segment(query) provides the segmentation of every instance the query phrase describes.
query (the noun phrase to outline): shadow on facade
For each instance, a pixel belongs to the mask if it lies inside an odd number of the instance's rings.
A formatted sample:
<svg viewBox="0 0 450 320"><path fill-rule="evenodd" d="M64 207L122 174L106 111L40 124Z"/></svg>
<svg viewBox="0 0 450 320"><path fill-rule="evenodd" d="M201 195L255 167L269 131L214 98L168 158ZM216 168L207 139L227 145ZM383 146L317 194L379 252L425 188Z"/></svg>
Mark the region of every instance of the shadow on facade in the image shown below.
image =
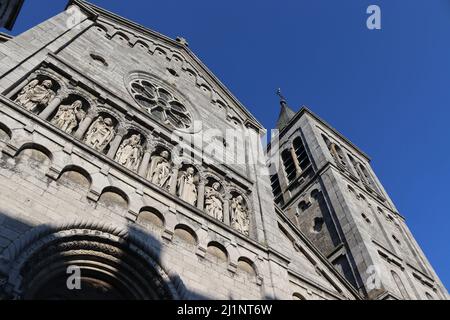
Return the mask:
<svg viewBox="0 0 450 320"><path fill-rule="evenodd" d="M0 212L0 299L49 300L185 300L189 299L204 300L208 298L188 290L179 276L162 267L160 259L162 250L161 242L145 230L135 224L124 228L114 227L107 224L83 222L70 222L61 224L32 226L26 222L14 218L6 212Z"/></svg>

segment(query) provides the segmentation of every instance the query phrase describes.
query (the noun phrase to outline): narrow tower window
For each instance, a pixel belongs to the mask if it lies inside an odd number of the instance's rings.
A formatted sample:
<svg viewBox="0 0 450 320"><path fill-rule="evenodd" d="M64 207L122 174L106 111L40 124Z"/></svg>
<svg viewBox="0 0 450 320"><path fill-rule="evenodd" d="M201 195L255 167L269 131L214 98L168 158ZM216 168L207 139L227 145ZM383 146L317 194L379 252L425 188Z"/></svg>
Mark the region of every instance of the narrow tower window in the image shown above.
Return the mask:
<svg viewBox="0 0 450 320"><path fill-rule="evenodd" d="M290 150L284 150L281 154L287 178L289 182L293 182L295 180L296 176L296 170L294 162Z"/></svg>
<svg viewBox="0 0 450 320"><path fill-rule="evenodd" d="M301 170L303 171L311 165L308 155L304 146L303 143L299 137L297 137L294 141L293 143L295 154L299 164Z"/></svg>

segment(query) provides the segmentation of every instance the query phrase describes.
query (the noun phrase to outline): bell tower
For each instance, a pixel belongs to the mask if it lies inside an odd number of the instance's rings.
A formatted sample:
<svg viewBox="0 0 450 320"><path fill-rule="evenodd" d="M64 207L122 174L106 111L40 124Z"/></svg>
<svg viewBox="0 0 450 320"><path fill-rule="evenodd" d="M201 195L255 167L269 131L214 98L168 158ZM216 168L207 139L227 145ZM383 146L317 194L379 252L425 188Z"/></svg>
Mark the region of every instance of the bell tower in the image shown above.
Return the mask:
<svg viewBox="0 0 450 320"><path fill-rule="evenodd" d="M271 182L276 204L287 214L292 221L351 284L363 295L370 299L441 299L446 297L446 291L406 225L404 217L399 213L370 166L369 157L333 128L305 107L296 112L291 109L286 100L279 92L281 111L277 122L278 136L278 143L272 142L268 147L270 156ZM272 152L276 149L280 152Z"/></svg>

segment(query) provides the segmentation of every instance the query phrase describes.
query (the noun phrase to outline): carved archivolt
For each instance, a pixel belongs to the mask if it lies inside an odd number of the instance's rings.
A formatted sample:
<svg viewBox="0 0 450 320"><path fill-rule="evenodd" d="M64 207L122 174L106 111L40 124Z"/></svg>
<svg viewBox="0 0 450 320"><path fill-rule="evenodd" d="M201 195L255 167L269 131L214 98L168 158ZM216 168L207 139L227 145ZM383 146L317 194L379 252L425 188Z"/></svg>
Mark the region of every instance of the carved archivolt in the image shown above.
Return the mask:
<svg viewBox="0 0 450 320"><path fill-rule="evenodd" d="M169 299L179 299L179 294L169 276L157 262L160 260L157 252L155 252L148 240L149 235L137 229L120 227L98 222L80 221L54 226L44 225L34 228L9 245L1 254L0 266L3 273L8 275L7 286L8 294L16 298L24 298L29 292L31 283L35 285L34 276L41 272L42 266L57 260L70 260L72 255L84 257L88 265L91 258L94 262L96 257L107 260L114 264L127 264L139 269L134 271L141 274L141 280L146 279L148 283L128 283L129 288L141 287L141 292L133 292L133 295L145 295L140 298L150 298L153 293L145 294L145 285L152 286L154 291L160 298ZM135 260L130 264L125 260L130 258ZM76 265L83 265L82 261L78 260ZM140 260L142 264L136 264L136 259ZM40 263L47 258L46 263ZM56 272L54 268L50 272Z"/></svg>

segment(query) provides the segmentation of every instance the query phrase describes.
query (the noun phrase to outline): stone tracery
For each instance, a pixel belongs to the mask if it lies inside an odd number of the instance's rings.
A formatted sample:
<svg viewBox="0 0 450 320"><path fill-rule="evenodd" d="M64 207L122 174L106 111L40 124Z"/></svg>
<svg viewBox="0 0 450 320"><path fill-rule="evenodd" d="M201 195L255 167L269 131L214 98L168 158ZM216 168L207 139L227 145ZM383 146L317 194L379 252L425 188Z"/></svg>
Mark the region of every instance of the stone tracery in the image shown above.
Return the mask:
<svg viewBox="0 0 450 320"><path fill-rule="evenodd" d="M166 124L170 125L178 129L189 129L192 124L192 116L184 105L175 97L165 89L149 82L148 80L137 79L130 82L130 90L135 100L151 114Z"/></svg>

